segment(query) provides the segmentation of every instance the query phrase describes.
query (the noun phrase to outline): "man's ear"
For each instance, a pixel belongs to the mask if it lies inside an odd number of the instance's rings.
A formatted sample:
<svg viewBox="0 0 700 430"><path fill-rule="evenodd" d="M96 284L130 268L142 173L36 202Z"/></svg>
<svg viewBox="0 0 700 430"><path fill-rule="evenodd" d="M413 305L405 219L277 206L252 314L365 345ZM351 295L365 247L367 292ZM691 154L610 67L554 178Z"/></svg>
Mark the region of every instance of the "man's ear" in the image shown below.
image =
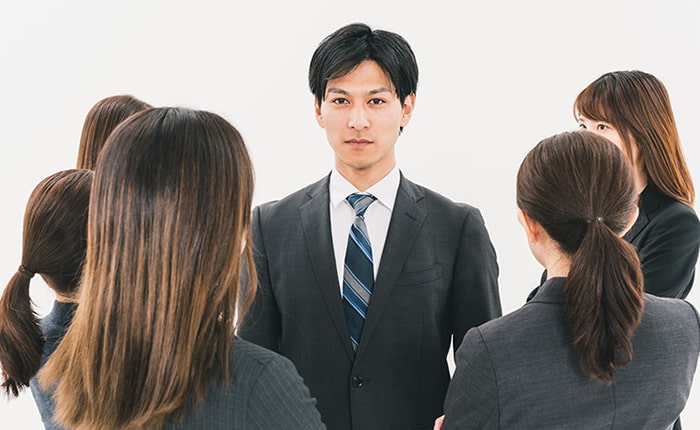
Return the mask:
<svg viewBox="0 0 700 430"><path fill-rule="evenodd" d="M412 113L415 107L415 94L409 94L405 99L402 107L403 111L400 125L403 129L409 122L412 116Z"/></svg>
<svg viewBox="0 0 700 430"><path fill-rule="evenodd" d="M320 127L325 128L325 123L323 119L323 117L321 113L321 109L319 100L316 98L314 98L314 108L315 116L316 120Z"/></svg>

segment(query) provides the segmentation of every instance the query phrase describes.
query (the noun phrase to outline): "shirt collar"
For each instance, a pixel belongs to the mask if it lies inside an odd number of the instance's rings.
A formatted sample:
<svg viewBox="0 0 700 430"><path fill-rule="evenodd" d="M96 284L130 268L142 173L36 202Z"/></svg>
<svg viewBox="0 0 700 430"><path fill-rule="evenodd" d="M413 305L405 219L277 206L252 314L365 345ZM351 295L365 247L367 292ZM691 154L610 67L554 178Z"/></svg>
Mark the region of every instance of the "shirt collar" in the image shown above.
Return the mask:
<svg viewBox="0 0 700 430"><path fill-rule="evenodd" d="M395 166L387 175L364 192L375 196L378 202L387 208L392 212L400 181L400 174L399 169ZM348 195L360 192L334 168L330 174L329 191L331 205L336 209L344 202Z"/></svg>

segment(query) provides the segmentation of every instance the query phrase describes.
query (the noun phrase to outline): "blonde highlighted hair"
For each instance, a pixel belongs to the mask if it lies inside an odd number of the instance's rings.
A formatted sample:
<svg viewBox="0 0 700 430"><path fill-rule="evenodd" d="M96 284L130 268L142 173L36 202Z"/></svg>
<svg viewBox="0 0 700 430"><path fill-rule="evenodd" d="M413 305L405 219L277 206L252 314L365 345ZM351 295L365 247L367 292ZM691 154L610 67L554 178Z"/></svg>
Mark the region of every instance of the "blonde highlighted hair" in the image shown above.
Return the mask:
<svg viewBox="0 0 700 430"><path fill-rule="evenodd" d="M69 428L160 428L171 417L183 418L191 406L201 401L215 377L227 381L237 307L242 316L255 294L256 279L249 236L253 187L253 168L242 137L232 125L214 113L180 108L154 108L131 116L112 133L100 155L95 175L88 225L88 243L80 305L65 338L39 375L43 389L55 388L55 421ZM242 267L247 264L249 287L241 294Z"/></svg>

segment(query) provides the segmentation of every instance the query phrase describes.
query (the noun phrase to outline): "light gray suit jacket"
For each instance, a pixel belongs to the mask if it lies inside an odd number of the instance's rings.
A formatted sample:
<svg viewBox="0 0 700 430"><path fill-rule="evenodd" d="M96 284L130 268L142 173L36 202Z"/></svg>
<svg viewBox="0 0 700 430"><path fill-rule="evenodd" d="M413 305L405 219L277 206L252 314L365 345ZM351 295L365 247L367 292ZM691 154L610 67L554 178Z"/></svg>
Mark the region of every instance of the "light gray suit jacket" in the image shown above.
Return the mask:
<svg viewBox="0 0 700 430"><path fill-rule="evenodd" d="M446 359L452 336L458 345L467 330L502 314L496 280L498 271L495 253L479 211L472 206L455 203L438 194L410 182L402 176L364 327L356 355L351 345L342 303L330 228L328 177L279 201L258 206L253 213L253 240L260 287L254 304L239 332L242 337L281 353L291 359L318 402L317 406L329 430L432 429L433 420L442 414L442 406L449 381L449 372Z"/></svg>
<svg viewBox="0 0 700 430"><path fill-rule="evenodd" d="M634 334L632 363L617 369L612 386L585 376L579 367L565 311L563 289L566 278L552 278L542 285L534 298L520 309L469 331L457 353L456 370L446 398L443 430L461 429L620 429L651 430L670 429L685 406L697 364L700 347L700 327L697 311L684 300L661 298L646 294L642 321Z"/></svg>

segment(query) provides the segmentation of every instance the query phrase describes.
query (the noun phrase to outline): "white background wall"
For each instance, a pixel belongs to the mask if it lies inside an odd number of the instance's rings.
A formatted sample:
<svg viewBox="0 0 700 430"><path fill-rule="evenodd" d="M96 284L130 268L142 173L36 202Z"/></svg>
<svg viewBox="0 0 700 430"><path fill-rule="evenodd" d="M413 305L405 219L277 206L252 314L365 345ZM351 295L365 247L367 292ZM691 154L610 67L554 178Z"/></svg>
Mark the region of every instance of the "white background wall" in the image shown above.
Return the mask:
<svg viewBox="0 0 700 430"><path fill-rule="evenodd" d="M648 1L644 0L569 2L555 0L468 2L431 1L427 2L359 0L344 2L309 0L302 2L228 2L211 0L67 1L32 0L0 4L0 202L0 286L12 276L20 261L22 216L29 193L41 179L59 170L74 167L82 122L91 105L105 96L128 93L157 106L176 105L215 111L231 121L246 138L257 170L256 203L279 198L325 175L332 166L332 153L314 119L306 77L311 54L322 38L342 25L356 21L400 33L412 44L419 63L420 76L415 115L397 145L399 164L406 176L455 200L468 202L481 208L498 254L504 313L518 308L538 281L541 269L529 252L516 218L514 187L516 170L527 151L545 136L577 127L571 114L573 100L580 90L606 71L640 69L660 77L670 93L688 162L700 190L700 129L698 122L700 31L700 3L695 0ZM42 428L29 392L10 402L0 400L1 428ZM41 313L48 312L52 293L35 277L31 291ZM696 387L684 414L686 428L700 428L700 418L691 411L700 407L700 390ZM700 307L699 286L688 299Z"/></svg>

